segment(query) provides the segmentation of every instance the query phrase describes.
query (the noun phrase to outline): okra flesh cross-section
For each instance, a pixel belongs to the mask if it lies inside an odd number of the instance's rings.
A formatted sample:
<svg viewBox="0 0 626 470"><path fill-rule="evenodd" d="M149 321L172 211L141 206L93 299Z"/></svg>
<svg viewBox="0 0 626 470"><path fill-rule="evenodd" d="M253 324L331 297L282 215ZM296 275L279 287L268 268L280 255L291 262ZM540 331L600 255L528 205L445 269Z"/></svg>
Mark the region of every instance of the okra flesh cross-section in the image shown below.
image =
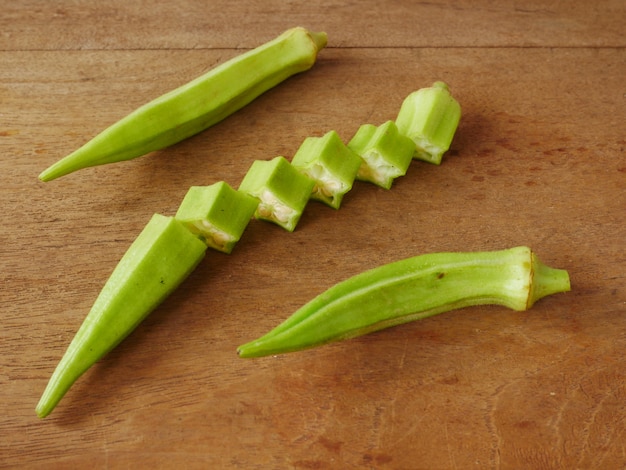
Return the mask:
<svg viewBox="0 0 626 470"><path fill-rule="evenodd" d="M257 219L272 222L290 232L294 231L308 202L315 182L298 171L281 155L269 161L258 160L253 163L244 177L239 187L240 191L258 199L259 203L254 215Z"/></svg>
<svg viewBox="0 0 626 470"><path fill-rule="evenodd" d="M569 276L566 271L548 267L539 261L528 247L519 247L501 251L472 253L440 253L423 255L378 267L341 282L319 295L266 335L237 349L241 357L256 357L297 351L366 334L371 332L456 309L475 305L492 304L505 306L518 311L526 310L543 296L570 290Z"/></svg>
<svg viewBox="0 0 626 470"><path fill-rule="evenodd" d="M461 117L461 109L459 104L452 96L447 85L443 82L436 82L433 86L417 90L406 97L402 104L395 122L400 133L412 139L416 145L415 158L434 164L440 164L444 153L449 149Z"/></svg>
<svg viewBox="0 0 626 470"><path fill-rule="evenodd" d="M124 255L106 283L54 372L36 408L37 415L43 418L51 412L76 380L94 364L123 340L192 272L204 256L207 246L192 234L179 222L173 218L155 214Z"/></svg>
<svg viewBox="0 0 626 470"><path fill-rule="evenodd" d="M240 191L234 189L226 183L222 181L209 186L194 186L189 189L177 211L175 217L210 247L225 253L231 253L235 245L240 239L258 205L258 200Z"/></svg>
<svg viewBox="0 0 626 470"><path fill-rule="evenodd" d="M393 121L388 121L379 127L369 124L362 125L348 144L348 148L361 157L362 161L356 176L356 180L370 182L385 189L390 189L395 178L405 175L412 160L415 149L415 145L411 139L399 133L397 127Z"/></svg>
<svg viewBox="0 0 626 470"><path fill-rule="evenodd" d="M322 137L310 137L306 138L292 159L292 165L304 174L316 182L311 195L311 199L320 201L335 209L340 207L343 197L352 187L362 160L343 143L336 131L330 131Z"/></svg>

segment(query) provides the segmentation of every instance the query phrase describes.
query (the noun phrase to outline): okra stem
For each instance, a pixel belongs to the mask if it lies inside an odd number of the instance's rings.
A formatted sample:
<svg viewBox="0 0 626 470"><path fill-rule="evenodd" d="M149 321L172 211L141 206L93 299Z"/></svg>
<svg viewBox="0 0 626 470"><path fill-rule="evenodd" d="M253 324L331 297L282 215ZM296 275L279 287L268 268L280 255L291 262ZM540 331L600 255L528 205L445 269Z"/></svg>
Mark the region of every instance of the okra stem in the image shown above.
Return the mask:
<svg viewBox="0 0 626 470"><path fill-rule="evenodd" d="M273 40L257 48L240 55L220 65L194 80L142 106L105 130L81 147L38 175L41 181L49 181L84 168L132 159L169 146L209 128L249 103L263 93L293 75L310 69L315 63L318 52L327 45L327 37L324 32L310 32L300 26L288 30Z"/></svg>
<svg viewBox="0 0 626 470"><path fill-rule="evenodd" d="M426 254L378 267L348 279L332 287L302 307L281 324L267 334L238 348L239 357L254 357L291 352L310 348L331 342L348 339L382 329L456 309L475 305L492 304L505 306L518 311L526 310L542 297L571 289L567 272L544 265L528 247L517 247L511 249L491 252Z"/></svg>

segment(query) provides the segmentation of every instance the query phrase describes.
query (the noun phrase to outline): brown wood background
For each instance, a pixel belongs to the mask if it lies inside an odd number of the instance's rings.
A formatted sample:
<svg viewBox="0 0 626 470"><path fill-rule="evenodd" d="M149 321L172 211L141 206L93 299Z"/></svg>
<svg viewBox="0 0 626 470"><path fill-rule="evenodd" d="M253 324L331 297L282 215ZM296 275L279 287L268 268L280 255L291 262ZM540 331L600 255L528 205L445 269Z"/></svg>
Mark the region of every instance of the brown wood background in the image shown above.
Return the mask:
<svg viewBox="0 0 626 470"><path fill-rule="evenodd" d="M626 467L626 294L625 283L626 135L626 8L623 1L323 1L68 1L18 0L4 4L0 16L0 404L0 468L22 468L471 469L616 469ZM153 213L174 214L188 187L224 180L236 186L254 160L293 155L304 138L334 129L347 141L364 122L379 124L394 117L404 96L437 80L447 81L465 112L452 148L439 168L417 161L389 192L358 182L338 212L313 202L293 234L254 220L231 256L211 252L195 273L122 344L78 381L48 420L39 420L33 411L50 374L114 266ZM307 352L257 360L238 359L235 347L269 330L314 295L346 277L380 264L426 252L498 249L522 244L530 245L547 264L570 270L573 291L541 300L530 312L519 313L496 307L470 308ZM129 162L86 170L46 184L37 181L39 172L139 105L195 77L211 67L296 25L328 32L329 42L312 71L292 78L214 128L169 149Z"/></svg>

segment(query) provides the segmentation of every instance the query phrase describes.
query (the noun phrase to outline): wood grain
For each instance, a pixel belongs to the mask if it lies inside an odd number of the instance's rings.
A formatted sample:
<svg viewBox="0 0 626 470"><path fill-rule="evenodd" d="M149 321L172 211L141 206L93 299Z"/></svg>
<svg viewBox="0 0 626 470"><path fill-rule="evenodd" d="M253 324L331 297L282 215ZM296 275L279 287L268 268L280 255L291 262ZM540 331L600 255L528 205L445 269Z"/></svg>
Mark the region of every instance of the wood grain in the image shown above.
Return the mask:
<svg viewBox="0 0 626 470"><path fill-rule="evenodd" d="M625 468L626 364L625 226L626 192L626 62L623 2L496 2L302 2L185 2L12 2L0 16L0 202L2 206L0 292L0 399L6 408L0 421L0 468L252 468L500 469ZM189 186L224 180L236 186L254 160L293 155L304 138L334 129L348 140L361 123L392 120L407 93L442 78L463 105L463 117L452 147L439 167L415 161L389 192L358 182L339 211L311 202L294 234L254 220L231 256L211 252L189 279L112 353L86 373L47 420L37 420L33 410L51 372L116 263L153 213L173 214ZM543 299L525 314L491 306L465 309L308 352L258 360L239 360L235 347L265 332L326 287L370 267L425 252L494 249L522 244L530 245L546 263L570 271L572 292ZM86 170L45 184L36 179L40 171L134 108L295 24L328 31L330 42L311 71L292 78L214 128L173 147L133 161Z"/></svg>
<svg viewBox="0 0 626 470"><path fill-rule="evenodd" d="M273 38L277 32L297 24L311 28L322 28L330 34L332 47L623 47L623 2L619 0L604 0L597 2L529 0L522 3L511 0L496 2L486 0L466 1L378 1L374 0L314 2L269 0L262 5L250 2L180 0L176 2L123 2L112 0L97 2L63 0L52 4L44 0L27 0L6 5L0 18L0 49L20 50L151 49L226 49L255 47L259 42Z"/></svg>

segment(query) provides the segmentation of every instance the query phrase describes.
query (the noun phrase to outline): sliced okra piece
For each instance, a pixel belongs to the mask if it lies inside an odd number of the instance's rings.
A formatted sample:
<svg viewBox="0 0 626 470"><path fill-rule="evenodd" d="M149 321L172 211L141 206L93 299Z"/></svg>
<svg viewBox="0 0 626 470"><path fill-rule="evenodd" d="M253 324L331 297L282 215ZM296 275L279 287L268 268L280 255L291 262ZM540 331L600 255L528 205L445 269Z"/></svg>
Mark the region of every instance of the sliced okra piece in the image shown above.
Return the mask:
<svg viewBox="0 0 626 470"><path fill-rule="evenodd" d="M174 218L155 214L132 244L110 276L52 375L36 408L37 415L42 418L51 412L77 379L132 332L195 268L205 255L208 247Z"/></svg>
<svg viewBox="0 0 626 470"><path fill-rule="evenodd" d="M184 224L191 232L195 234L210 247L225 253L231 253L235 245L240 239L243 233L259 203L257 199L234 189L225 182L222 181L208 186L194 186L189 189L176 214L175 218Z"/></svg>
<svg viewBox="0 0 626 470"><path fill-rule="evenodd" d="M268 161L257 160L253 163L239 186L239 191L258 199L259 203L254 214L255 218L272 222L291 232L294 230L310 197L314 184L313 180L301 173L282 156L278 156Z"/></svg>
<svg viewBox="0 0 626 470"><path fill-rule="evenodd" d="M362 125L348 144L349 148L362 158L362 162L357 173L356 179L373 183L385 189L390 189L394 179L405 174L412 160L415 149L415 145L411 139L399 133L396 124L392 121L388 121L378 127L371 124Z"/></svg>
<svg viewBox="0 0 626 470"><path fill-rule="evenodd" d="M461 117L461 109L459 104L450 94L448 86L444 82L438 81L428 88L422 88L408 95L403 102L395 122L400 133L412 139L416 146L414 158L439 165L443 155L449 148Z"/></svg>
<svg viewBox="0 0 626 470"><path fill-rule="evenodd" d="M306 138L292 159L292 165L316 182L311 195L311 198L322 202L338 210L344 196L352 187L361 163L361 158L346 146L335 131L331 131L320 137L310 137Z"/></svg>

